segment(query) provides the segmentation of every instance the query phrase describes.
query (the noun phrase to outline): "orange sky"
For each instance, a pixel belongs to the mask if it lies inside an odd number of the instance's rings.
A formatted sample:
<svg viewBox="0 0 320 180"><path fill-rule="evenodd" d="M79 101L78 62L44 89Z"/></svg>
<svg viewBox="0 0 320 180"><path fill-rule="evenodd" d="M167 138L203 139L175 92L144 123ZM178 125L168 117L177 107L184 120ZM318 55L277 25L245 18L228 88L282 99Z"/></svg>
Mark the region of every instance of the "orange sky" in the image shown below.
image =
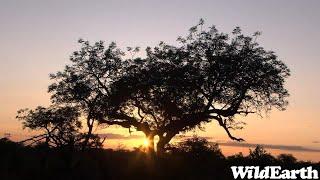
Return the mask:
<svg viewBox="0 0 320 180"><path fill-rule="evenodd" d="M0 24L1 28L0 39L0 137L9 131L14 138L23 138L31 132L22 131L20 123L14 118L18 109L28 107L33 108L38 105L49 105L49 96L46 92L49 81L48 74L62 69L67 62L69 55L78 48L76 41L80 37L91 41L104 40L108 43L115 40L120 47L133 46L141 46L143 50L148 45L152 46L162 40L172 44L179 35L185 35L189 27L197 23L202 16L208 25L214 24L222 31L230 33L235 26L241 26L246 34L259 30L263 34L258 40L266 49L274 50L293 72L286 85L291 95L289 99L290 104L285 112L273 111L265 118L253 115L243 119L247 124L244 130L235 132L235 134L245 139L249 143L299 146L316 149L320 149L320 139L319 135L320 125L320 96L318 92L320 87L320 63L319 59L320 21L319 1L290 1L290 3L283 1L199 1L147 1L92 1L88 2L76 1L61 1L47 2L34 0L26 2L10 1L4 1L0 3ZM200 136L211 137L216 141L228 141L227 134L213 122L207 125L205 132L197 132ZM288 151L304 159L319 160L320 152ZM107 128L98 132L129 135L126 129ZM222 147L227 154L244 150L238 147ZM116 140L125 144L128 140ZM131 139L131 141L140 142L144 141Z"/></svg>

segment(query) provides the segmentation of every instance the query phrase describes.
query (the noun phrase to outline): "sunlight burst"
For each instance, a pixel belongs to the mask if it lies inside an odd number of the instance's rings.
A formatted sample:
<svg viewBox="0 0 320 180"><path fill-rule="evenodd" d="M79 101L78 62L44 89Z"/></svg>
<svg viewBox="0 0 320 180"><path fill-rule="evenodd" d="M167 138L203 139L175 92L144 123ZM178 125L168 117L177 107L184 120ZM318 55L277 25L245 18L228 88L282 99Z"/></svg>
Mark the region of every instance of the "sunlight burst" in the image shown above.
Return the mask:
<svg viewBox="0 0 320 180"><path fill-rule="evenodd" d="M150 146L149 145L149 140L148 139L144 139L143 145L146 147Z"/></svg>

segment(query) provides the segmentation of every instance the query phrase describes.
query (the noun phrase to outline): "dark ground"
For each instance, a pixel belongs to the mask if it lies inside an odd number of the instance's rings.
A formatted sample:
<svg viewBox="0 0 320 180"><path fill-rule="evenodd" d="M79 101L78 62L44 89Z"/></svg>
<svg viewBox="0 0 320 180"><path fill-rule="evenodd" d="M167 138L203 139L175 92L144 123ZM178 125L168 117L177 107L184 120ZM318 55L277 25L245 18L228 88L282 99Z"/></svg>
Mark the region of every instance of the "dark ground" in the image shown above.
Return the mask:
<svg viewBox="0 0 320 180"><path fill-rule="evenodd" d="M51 149L43 146L27 147L5 139L0 139L0 180L11 180L22 179L69 180L73 179L77 180L124 179L172 179L179 180L198 179L219 180L232 179L230 166L235 165L259 165L261 166L280 165L284 168L293 169L298 169L312 165L316 169L320 170L320 163L316 163L297 161L292 155L282 155L278 157L274 157L267 153L259 146L247 156L239 154L234 156L224 157L219 149L215 148L191 147L182 146L170 149L167 153L161 156L151 155L138 150L133 151L104 149L93 149L85 151L61 149Z"/></svg>

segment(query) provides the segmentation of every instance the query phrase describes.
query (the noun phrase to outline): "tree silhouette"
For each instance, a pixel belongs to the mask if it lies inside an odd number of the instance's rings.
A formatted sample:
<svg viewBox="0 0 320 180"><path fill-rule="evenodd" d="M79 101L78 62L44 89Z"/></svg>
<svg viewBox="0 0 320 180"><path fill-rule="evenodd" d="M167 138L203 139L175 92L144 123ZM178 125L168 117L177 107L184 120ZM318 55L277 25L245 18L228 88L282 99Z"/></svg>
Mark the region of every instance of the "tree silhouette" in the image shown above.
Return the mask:
<svg viewBox="0 0 320 180"><path fill-rule="evenodd" d="M42 132L41 134L22 141L23 143L30 142L29 145L31 145L43 142L49 147L60 148L67 148L71 149L83 147L83 141L86 135L80 132L82 126L79 117L80 114L77 108L71 107L65 107L51 106L47 108L40 106L33 110L23 109L18 111L17 119L22 120L23 127ZM90 144L88 143L85 145L90 145L90 147L99 147L102 145L98 137L90 137Z"/></svg>
<svg viewBox="0 0 320 180"><path fill-rule="evenodd" d="M203 158L204 159L211 158L213 157L217 159L223 159L224 157L218 145L219 144L213 144L209 143L207 139L196 136L191 137L193 138L189 138L184 140L180 142L175 145L171 145L166 149L173 154L184 154L195 159Z"/></svg>
<svg viewBox="0 0 320 180"><path fill-rule="evenodd" d="M48 91L52 94L51 99L54 104L77 106L80 110L81 116L85 117L88 129L84 144L87 144L90 138L96 136L92 133L93 127L96 121L104 116L104 102L109 94L108 84L115 79L117 72L121 66L121 56L123 53L118 49L116 49L115 43L111 43L109 47L105 50L105 48L102 41L98 42L93 46L89 45L89 43L80 39L79 42L82 46L81 50L74 52L70 59L74 64L71 66L66 66L64 70L54 74L50 74L50 78L55 81L49 86Z"/></svg>
<svg viewBox="0 0 320 180"><path fill-rule="evenodd" d="M235 119L236 116L269 111L274 107L284 111L287 104L286 98L289 94L284 87L285 79L290 75L289 70L283 62L271 51L267 51L256 42L259 33L249 36L242 35L240 27L235 28L231 35L219 32L214 26L207 29L203 28L203 19L199 24L191 28L188 37L178 37L179 46L174 46L161 42L157 47L146 49L146 58L125 58L124 53L116 47L115 43L111 43L107 49L101 41L91 46L87 41L80 41L82 48L74 53L71 58L72 64L51 77L57 81L49 87L49 91L53 93L53 101L64 103L87 104L93 103L93 109L92 116L100 123L105 123L109 125L119 125L126 128L134 127L136 130L144 132L152 145L154 137L158 136L157 150L160 154L175 135L199 127L203 124L216 120L232 140L242 141L244 139L234 137L229 130L242 128L244 123ZM139 49L128 48L134 55ZM85 105L81 106L87 113L89 108Z"/></svg>

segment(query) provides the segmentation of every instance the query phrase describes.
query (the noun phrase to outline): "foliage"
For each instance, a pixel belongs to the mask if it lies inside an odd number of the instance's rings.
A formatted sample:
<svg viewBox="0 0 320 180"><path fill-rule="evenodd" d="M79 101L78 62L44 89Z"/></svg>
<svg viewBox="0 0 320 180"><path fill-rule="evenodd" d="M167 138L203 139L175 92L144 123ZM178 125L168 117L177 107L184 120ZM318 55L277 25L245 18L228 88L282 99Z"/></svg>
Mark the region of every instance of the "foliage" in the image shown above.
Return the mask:
<svg viewBox="0 0 320 180"><path fill-rule="evenodd" d="M257 164L261 164L265 165L272 164L275 162L275 159L271 154L267 153L267 151L261 146L259 145L253 150L250 149L250 151L248 157L250 159Z"/></svg>
<svg viewBox="0 0 320 180"><path fill-rule="evenodd" d="M42 133L39 135L37 135L23 141L21 142L32 142L28 145L32 145L40 142L45 142L45 145L49 147L61 147L78 148L83 146L83 141L86 135L81 132L81 123L79 117L80 114L77 108L65 106L66 107L51 106L47 108L40 106L33 110L23 109L18 111L17 119L22 120L23 128L27 128ZM91 147L101 147L102 145L98 136L92 136L88 145Z"/></svg>
<svg viewBox="0 0 320 180"><path fill-rule="evenodd" d="M174 154L183 154L187 156L189 156L193 158L200 158L205 159L214 157L218 159L223 159L224 157L217 143L210 143L204 138L203 138L197 136L193 136L195 137L189 138L180 142L176 145L169 145L166 149L169 153Z"/></svg>
<svg viewBox="0 0 320 180"><path fill-rule="evenodd" d="M165 146L177 134L199 128L204 124L216 120L232 140L242 141L244 139L233 136L230 131L243 128L244 122L235 120L237 116L270 111L274 107L284 111L287 104L288 93L283 84L290 73L286 65L271 51L267 51L256 42L259 33L249 36L244 35L239 27L235 28L231 35L219 32L215 27L204 28L204 23L202 19L197 26L190 28L189 35L178 38L179 45L175 46L162 42L154 48L146 47L146 58L134 57L140 49L129 47L127 55L113 43L107 46L101 41L92 45L87 41L79 40L81 47L79 51L75 51L70 58L71 64L66 66L64 70L51 75L51 79L55 81L49 86L49 92L52 93L51 99L54 104L77 106L82 115L86 116L88 129L87 141L91 135L94 122L110 125L118 125L128 129L133 128L144 133L153 146L154 137L158 135L157 151L162 152Z"/></svg>

